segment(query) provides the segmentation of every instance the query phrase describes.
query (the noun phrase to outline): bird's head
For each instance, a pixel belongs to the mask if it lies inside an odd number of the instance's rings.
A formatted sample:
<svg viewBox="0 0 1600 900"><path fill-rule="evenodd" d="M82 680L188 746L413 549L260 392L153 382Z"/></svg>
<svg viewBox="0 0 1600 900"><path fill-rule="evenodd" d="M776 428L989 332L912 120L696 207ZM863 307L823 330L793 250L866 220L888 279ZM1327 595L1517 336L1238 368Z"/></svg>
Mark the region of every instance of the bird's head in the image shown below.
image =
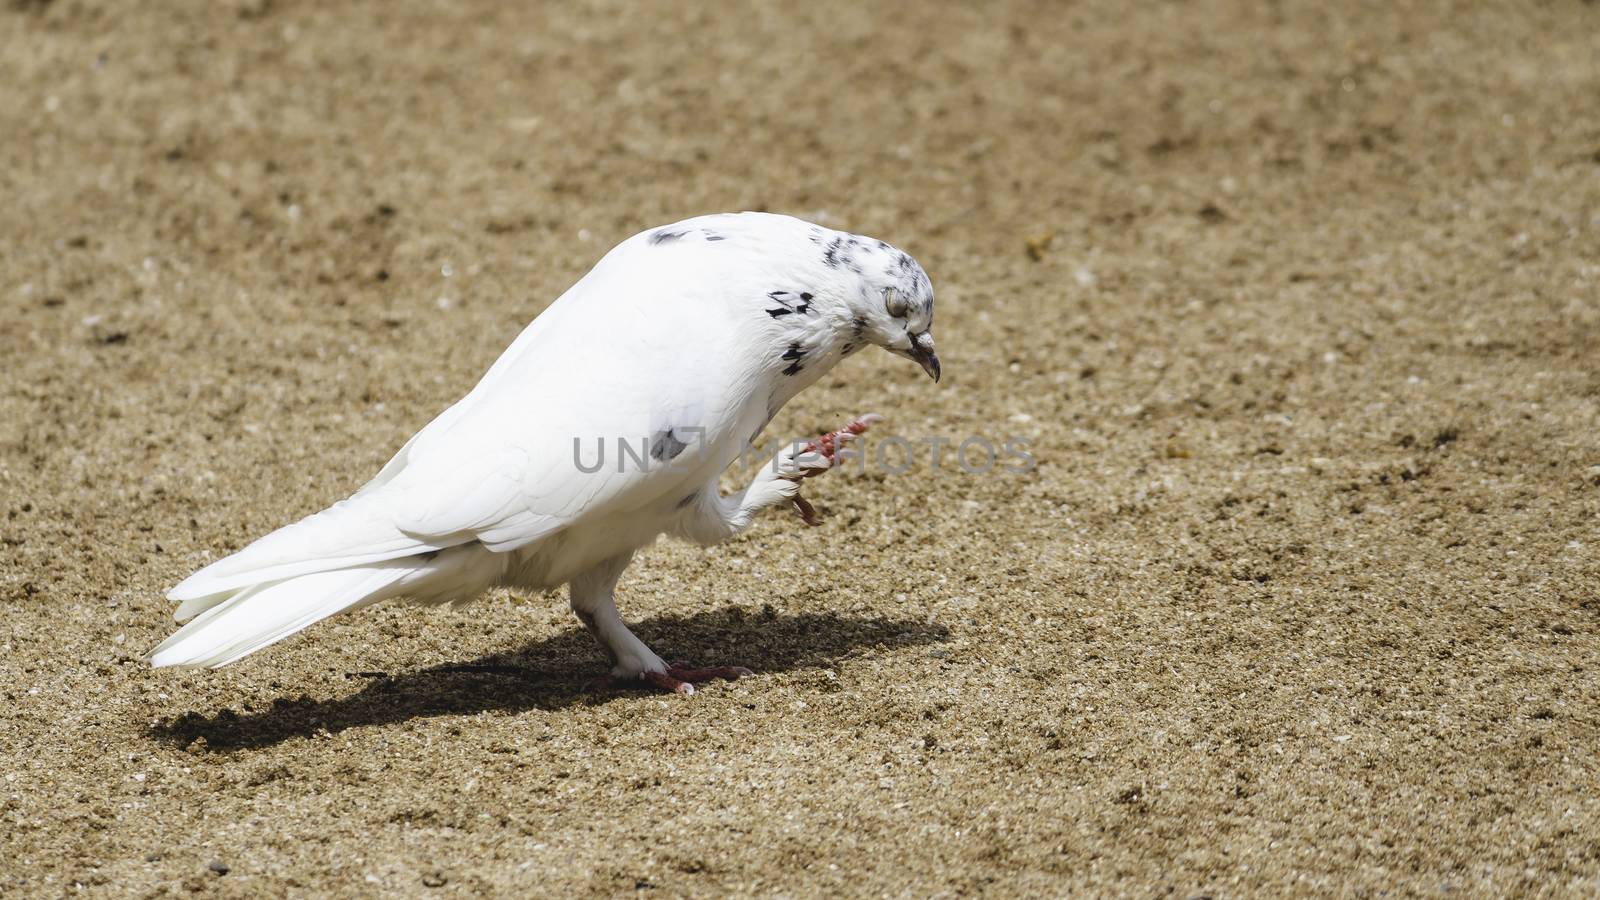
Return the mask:
<svg viewBox="0 0 1600 900"><path fill-rule="evenodd" d="M931 282L922 267L908 254L884 242L845 235L834 239L824 246L824 262L847 268L859 274L859 292L847 303L854 318L853 326L860 339L917 362L935 382L940 379L941 368L931 332L933 322L934 298Z"/></svg>

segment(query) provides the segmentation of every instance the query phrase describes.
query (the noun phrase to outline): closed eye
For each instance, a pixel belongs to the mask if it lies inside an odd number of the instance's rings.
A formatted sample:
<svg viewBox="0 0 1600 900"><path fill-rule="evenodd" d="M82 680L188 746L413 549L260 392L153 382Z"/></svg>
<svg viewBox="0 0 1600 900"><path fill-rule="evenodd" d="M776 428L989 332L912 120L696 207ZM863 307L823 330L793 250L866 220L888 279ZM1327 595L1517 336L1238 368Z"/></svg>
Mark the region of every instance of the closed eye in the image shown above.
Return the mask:
<svg viewBox="0 0 1600 900"><path fill-rule="evenodd" d="M903 318L907 313L907 303L895 288L890 287L884 289L886 311L892 318Z"/></svg>

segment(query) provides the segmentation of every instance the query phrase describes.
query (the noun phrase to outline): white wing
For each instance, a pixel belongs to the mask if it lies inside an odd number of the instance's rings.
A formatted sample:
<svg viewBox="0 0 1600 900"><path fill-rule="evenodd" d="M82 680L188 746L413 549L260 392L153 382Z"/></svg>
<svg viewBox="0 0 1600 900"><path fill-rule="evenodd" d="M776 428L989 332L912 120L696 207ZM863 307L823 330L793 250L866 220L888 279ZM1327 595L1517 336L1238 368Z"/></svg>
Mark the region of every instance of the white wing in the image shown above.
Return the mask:
<svg viewBox="0 0 1600 900"><path fill-rule="evenodd" d="M168 594L192 609L205 609L215 597L254 584L354 565L374 563L477 541L499 552L515 550L592 516L636 508L703 483L736 454L744 438L765 420L765 397L754 397L762 354L760 316L751 316L771 264L756 242L687 240L659 246L643 233L621 244L525 329L471 392L415 435L368 484L346 501L268 535L191 576ZM666 432L685 445L671 467L647 454L650 444ZM618 455L623 442L648 465ZM671 228L736 217L708 217ZM603 443L605 465L592 469Z"/></svg>
<svg viewBox="0 0 1600 900"><path fill-rule="evenodd" d="M649 504L675 490L705 481L705 469L728 460L727 449L747 436L749 418L765 401L755 397L758 332L744 323L758 323L743 278L707 278L710 263L721 276L738 247L709 244L655 247L642 235L620 246L537 319L514 343L468 396L423 430L380 475L382 493L402 495L394 507L397 528L427 545L476 540L499 552L518 548L586 517Z"/></svg>

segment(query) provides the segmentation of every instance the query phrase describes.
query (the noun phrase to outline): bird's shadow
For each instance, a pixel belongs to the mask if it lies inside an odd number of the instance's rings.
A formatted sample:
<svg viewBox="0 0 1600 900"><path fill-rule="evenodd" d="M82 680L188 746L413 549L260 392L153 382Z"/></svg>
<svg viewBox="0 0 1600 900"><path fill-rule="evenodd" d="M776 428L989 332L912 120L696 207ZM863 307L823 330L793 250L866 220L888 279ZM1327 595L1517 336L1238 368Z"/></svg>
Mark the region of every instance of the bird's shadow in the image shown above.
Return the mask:
<svg viewBox="0 0 1600 900"><path fill-rule="evenodd" d="M606 703L627 693L621 690L586 691L585 683L605 670L601 652L588 633L576 628L510 652L487 655L471 661L391 675L385 672L349 672L346 677L369 682L358 693L327 700L276 698L267 709L239 713L229 708L212 714L189 712L151 725L150 734L159 740L181 746L219 750L260 749L297 737L444 715L469 715L489 711L557 710L574 705ZM948 628L904 619L856 618L830 613L787 615L729 607L687 616L662 616L643 621L632 630L668 658L683 656L702 664L736 664L750 667L760 674L829 665L861 648L889 649L927 645L947 640Z"/></svg>

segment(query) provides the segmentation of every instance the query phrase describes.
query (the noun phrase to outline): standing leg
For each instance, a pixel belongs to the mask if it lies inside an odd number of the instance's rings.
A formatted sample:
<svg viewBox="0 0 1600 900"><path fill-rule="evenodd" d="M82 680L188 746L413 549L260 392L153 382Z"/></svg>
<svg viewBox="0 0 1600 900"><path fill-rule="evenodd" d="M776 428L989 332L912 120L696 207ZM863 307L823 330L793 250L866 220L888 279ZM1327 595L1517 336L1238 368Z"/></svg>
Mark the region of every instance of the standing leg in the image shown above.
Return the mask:
<svg viewBox="0 0 1600 900"><path fill-rule="evenodd" d="M602 644L613 659L612 675L619 678L639 677L646 671L664 672L666 667L663 661L630 631L623 622L614 602L615 585L633 556L628 552L606 560L592 569L574 578L569 584L571 608L587 630Z"/></svg>
<svg viewBox="0 0 1600 900"><path fill-rule="evenodd" d="M693 683L718 678L732 679L753 673L748 669L730 666L693 668L684 663L666 663L633 634L623 622L614 602L615 585L632 557L631 551L609 559L572 580L569 585L571 607L586 629L606 648L614 663L609 675L598 680L597 686L608 686L628 681L641 681L675 693L694 694Z"/></svg>

